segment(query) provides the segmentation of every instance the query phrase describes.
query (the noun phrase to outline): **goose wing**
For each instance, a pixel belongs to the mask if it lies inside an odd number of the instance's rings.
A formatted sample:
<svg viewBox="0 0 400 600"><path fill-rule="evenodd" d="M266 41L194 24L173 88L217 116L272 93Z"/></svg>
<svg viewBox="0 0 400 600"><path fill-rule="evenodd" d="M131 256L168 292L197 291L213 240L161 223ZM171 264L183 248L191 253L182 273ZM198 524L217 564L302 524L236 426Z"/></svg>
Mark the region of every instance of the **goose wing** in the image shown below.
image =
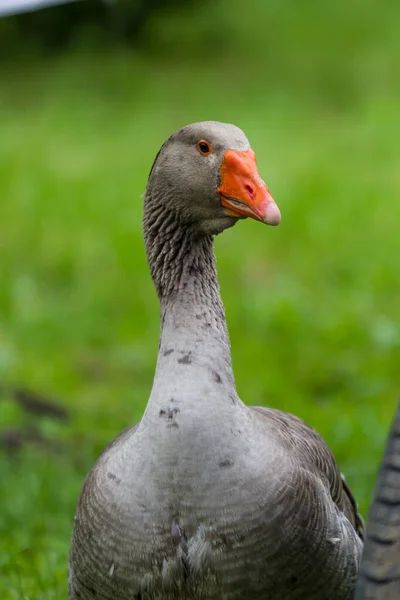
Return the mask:
<svg viewBox="0 0 400 600"><path fill-rule="evenodd" d="M364 540L364 524L362 518L358 512L355 499L339 470L333 455L325 441L312 427L296 416L274 409L262 407L251 407L261 419L267 419L279 443L306 469L324 481L329 489L331 497L336 506L342 511L354 528L361 540Z"/></svg>

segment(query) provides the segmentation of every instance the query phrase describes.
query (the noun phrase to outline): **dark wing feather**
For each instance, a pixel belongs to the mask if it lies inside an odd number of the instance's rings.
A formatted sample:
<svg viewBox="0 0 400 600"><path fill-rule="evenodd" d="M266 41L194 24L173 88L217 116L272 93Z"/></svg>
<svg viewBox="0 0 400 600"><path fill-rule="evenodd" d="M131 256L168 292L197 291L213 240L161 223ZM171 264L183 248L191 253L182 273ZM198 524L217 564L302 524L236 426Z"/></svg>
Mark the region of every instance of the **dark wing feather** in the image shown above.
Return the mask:
<svg viewBox="0 0 400 600"><path fill-rule="evenodd" d="M356 600L398 600L400 596L400 404L391 430L376 487L375 494L368 521L366 538L357 587Z"/></svg>

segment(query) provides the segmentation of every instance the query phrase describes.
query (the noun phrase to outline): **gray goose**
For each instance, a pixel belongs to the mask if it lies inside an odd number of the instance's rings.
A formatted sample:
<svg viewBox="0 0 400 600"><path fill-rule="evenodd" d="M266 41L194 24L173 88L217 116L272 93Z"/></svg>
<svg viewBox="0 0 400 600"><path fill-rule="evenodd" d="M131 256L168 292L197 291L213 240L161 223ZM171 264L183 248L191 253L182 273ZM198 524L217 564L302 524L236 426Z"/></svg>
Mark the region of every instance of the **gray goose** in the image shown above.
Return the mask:
<svg viewBox="0 0 400 600"><path fill-rule="evenodd" d="M160 150L151 170L144 200L144 237L149 266L160 302L161 330L158 356L153 388L142 420L124 431L105 449L87 477L80 494L74 524L69 563L69 600L144 600L247 600L350 600L353 596L362 546L363 528L352 496L326 443L312 428L294 416L270 408L248 407L237 396L231 362L230 345L217 279L212 237L246 217L275 226L280 220L279 210L257 170L255 156L244 133L236 126L215 122L201 122L184 127L169 137Z"/></svg>

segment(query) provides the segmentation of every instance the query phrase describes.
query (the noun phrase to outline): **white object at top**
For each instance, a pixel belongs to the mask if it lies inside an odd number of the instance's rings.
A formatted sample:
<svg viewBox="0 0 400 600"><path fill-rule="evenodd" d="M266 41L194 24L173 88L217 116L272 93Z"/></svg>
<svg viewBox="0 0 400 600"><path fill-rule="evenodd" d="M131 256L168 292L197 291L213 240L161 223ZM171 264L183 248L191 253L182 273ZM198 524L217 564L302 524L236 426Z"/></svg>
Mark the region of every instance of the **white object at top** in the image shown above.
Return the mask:
<svg viewBox="0 0 400 600"><path fill-rule="evenodd" d="M26 12L33 11L52 6L59 4L62 4L78 0L0 0L0 16L12 15L13 14Z"/></svg>

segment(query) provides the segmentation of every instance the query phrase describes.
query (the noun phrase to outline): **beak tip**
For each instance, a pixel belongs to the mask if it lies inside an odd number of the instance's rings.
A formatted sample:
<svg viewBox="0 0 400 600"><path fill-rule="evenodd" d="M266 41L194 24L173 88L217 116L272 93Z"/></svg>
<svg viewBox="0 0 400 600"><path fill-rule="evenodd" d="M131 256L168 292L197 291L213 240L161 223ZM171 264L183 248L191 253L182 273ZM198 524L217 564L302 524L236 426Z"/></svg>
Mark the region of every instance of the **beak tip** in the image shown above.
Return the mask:
<svg viewBox="0 0 400 600"><path fill-rule="evenodd" d="M266 207L265 216L263 220L264 222L265 223L272 226L276 226L280 224L281 218L281 214L279 209L275 202L269 202Z"/></svg>

